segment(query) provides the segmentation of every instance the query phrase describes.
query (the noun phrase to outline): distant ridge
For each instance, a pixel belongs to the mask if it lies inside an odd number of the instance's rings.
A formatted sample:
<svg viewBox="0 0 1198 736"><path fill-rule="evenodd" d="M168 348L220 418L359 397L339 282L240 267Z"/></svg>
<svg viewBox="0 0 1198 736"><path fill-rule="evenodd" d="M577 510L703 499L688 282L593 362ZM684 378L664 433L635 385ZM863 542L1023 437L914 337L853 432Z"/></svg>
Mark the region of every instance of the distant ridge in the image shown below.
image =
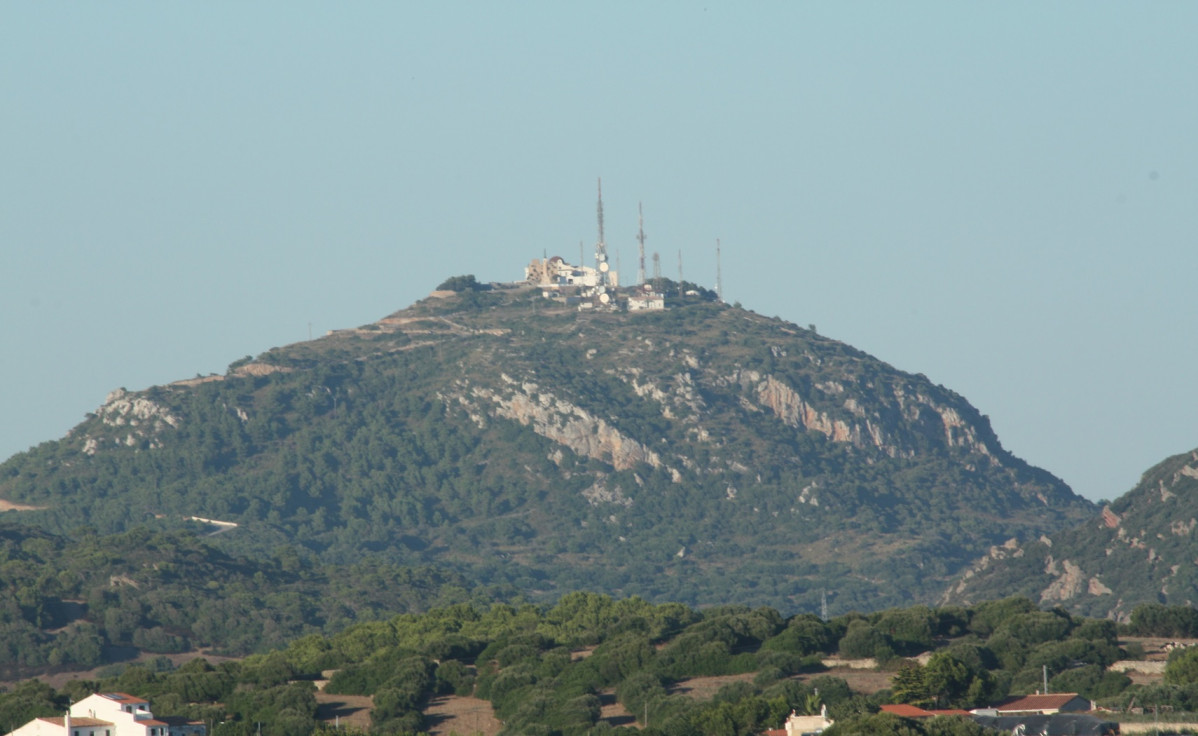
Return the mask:
<svg viewBox="0 0 1198 736"><path fill-rule="evenodd" d="M1198 534L1198 450L1170 457L1145 472L1137 486L1081 524L1022 544L995 548L940 598L944 603L960 603L1021 593L1045 605L1057 605L1090 616L1128 621L1135 606L1145 603L1192 606L1198 604Z"/></svg>

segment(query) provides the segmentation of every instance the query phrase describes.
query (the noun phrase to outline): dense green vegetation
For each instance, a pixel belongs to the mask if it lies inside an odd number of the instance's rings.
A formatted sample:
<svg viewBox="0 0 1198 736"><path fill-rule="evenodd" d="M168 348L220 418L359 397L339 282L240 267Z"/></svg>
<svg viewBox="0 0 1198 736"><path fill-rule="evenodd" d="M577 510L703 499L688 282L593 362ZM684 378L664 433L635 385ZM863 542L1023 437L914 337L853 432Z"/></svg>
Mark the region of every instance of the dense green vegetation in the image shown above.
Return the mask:
<svg viewBox="0 0 1198 736"><path fill-rule="evenodd" d="M826 622L806 613L786 618L773 609L726 606L699 611L682 606L574 592L552 606L458 604L354 625L334 635L309 634L277 650L215 665L198 658L177 669L162 661L116 669L96 680L73 681L58 692L36 681L22 682L0 698L0 725L60 712L67 699L96 691L121 690L148 697L157 715L181 715L209 721L216 736L253 733L258 722L267 736L301 736L320 729L313 682L332 669L326 692L373 696L372 733L415 734L427 728L424 711L431 697L469 693L489 701L507 734L600 734L625 730L600 719L601 698L613 696L649 735L741 736L778 726L792 710L810 714L825 706L839 725L835 733L979 734L974 724L958 720L913 724L874 714L884 702L967 708L1035 690L1046 667L1052 692L1074 691L1117 707L1135 700L1198 709L1198 656L1192 648L1171 658L1164 685L1132 686L1126 676L1105 669L1121 656L1114 622L1074 617L1061 609L1041 610L1026 599L1012 598L960 609L916 607L837 617ZM893 674L893 687L868 696L851 690L845 681L822 673L821 658L872 654ZM744 674L708 700L694 700L674 685L691 677ZM923 665L906 657L933 652Z"/></svg>
<svg viewBox="0 0 1198 736"><path fill-rule="evenodd" d="M115 396L63 439L43 444L0 465L0 498L43 508L11 514L24 523L64 536L85 525L105 536L144 526L156 531L198 527L192 516L238 524L208 541L229 556L282 565L280 553L308 570L370 559L408 569L432 567L476 585L511 586L536 601L551 601L571 590L589 590L698 605L727 600L778 607L786 613L817 610L825 592L835 613L933 601L947 581L991 545L1052 531L1093 511L1058 480L1004 452L983 416L954 393L811 331L716 302L709 290L664 281L671 309L652 313L584 313L541 298L535 289L478 289L472 277L456 277L442 284L456 293L423 301L376 323L236 361L225 374Z"/></svg>
<svg viewBox="0 0 1198 736"><path fill-rule="evenodd" d="M460 292L467 291L479 291L484 289L484 285L478 282L476 278L473 274L468 274L451 277L447 279L438 286L436 290L444 290Z"/></svg>
<svg viewBox="0 0 1198 736"><path fill-rule="evenodd" d="M21 527L0 525L0 680L38 671L85 668L126 658L141 652L174 653L201 647L218 654L242 655L280 647L306 633L336 633L355 623L456 602L512 597L513 592L478 589L468 596L464 579L442 569L401 567L367 559L348 566L309 565L290 547L279 548L271 559L253 560L228 556L186 532L152 532L142 527L120 535L100 536L87 529L77 529L70 540Z"/></svg>

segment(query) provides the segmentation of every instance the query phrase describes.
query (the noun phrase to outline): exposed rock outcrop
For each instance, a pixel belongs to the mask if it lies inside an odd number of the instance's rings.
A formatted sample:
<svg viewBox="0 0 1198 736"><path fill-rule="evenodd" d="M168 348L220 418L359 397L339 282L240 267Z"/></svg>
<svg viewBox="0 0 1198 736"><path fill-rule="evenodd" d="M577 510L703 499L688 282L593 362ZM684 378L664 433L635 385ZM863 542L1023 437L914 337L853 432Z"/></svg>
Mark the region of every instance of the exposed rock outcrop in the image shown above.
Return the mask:
<svg viewBox="0 0 1198 736"><path fill-rule="evenodd" d="M123 436L108 441L132 447L147 441L150 447L162 446L158 436L163 430L178 428L180 420L166 408L143 395L130 393L124 389L116 389L108 394L104 403L96 410L95 415L105 425L115 428L128 428ZM82 453L93 456L104 444L105 438L88 435L83 435Z"/></svg>
<svg viewBox="0 0 1198 736"><path fill-rule="evenodd" d="M643 462L655 468L665 466L660 456L637 441L625 435L602 418L596 417L584 409L549 392L539 391L537 384L529 382L519 383L505 375L504 379L509 385L509 391L501 392L479 386L473 386L457 395L458 402L471 409L482 409L481 401L491 408L488 414L513 420L531 428L536 433L563 445L577 454L606 462L617 470L631 469Z"/></svg>
<svg viewBox="0 0 1198 736"><path fill-rule="evenodd" d="M284 366L280 366L259 362L251 362L239 366L233 370L233 374L237 376L263 376L281 372L293 372L292 368Z"/></svg>
<svg viewBox="0 0 1198 736"><path fill-rule="evenodd" d="M773 413L789 426L820 432L833 441L848 443L860 448L871 447L879 449L891 457L915 457L917 448L887 433L880 415L870 416L857 398L851 396L844 399L841 405L846 416L838 417L826 410L820 410L784 381L772 375L765 375L753 370L744 370L722 378L722 382L740 385L749 395L749 402ZM900 387L895 387L892 397L896 411L915 426L933 416L939 425L944 447L958 447L994 458L995 454L979 434L978 429L963 417L956 407L941 404L921 393L909 394ZM829 396L841 396L846 390L842 383L834 381L816 383L815 388Z"/></svg>

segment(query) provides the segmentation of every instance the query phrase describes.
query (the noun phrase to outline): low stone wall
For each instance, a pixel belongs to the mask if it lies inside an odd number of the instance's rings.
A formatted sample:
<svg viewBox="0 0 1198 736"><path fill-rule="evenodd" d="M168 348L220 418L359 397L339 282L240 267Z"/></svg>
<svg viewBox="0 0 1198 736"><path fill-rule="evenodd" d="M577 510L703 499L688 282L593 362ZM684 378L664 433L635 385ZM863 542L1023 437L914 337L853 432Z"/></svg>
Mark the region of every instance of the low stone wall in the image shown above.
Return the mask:
<svg viewBox="0 0 1198 736"><path fill-rule="evenodd" d="M859 669L876 669L878 665L876 659L872 658L854 659L842 659L833 657L821 660L822 664L830 669L840 668Z"/></svg>
<svg viewBox="0 0 1198 736"><path fill-rule="evenodd" d="M1158 731L1162 733L1198 733L1198 723L1188 722L1183 723L1161 722L1157 724L1150 721L1144 722L1123 722L1119 724L1121 734L1142 733L1154 733Z"/></svg>

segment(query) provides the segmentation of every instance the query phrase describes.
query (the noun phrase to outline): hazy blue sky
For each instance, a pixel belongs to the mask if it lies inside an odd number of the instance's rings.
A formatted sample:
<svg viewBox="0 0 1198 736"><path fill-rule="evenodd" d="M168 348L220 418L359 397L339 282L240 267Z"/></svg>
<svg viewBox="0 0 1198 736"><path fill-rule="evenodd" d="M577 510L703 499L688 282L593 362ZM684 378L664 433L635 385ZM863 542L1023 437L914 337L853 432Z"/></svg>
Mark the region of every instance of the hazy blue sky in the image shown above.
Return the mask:
<svg viewBox="0 0 1198 736"><path fill-rule="evenodd" d="M1004 446L1093 499L1117 497L1164 456L1198 447L1198 308L1198 2L738 3L714 2L370 3L96 3L6 2L0 10L0 458L62 435L118 386L136 389L224 369L232 360L328 330L367 323L421 298L447 276L472 272L482 280L517 280L528 260L545 252L577 258L579 241L595 242L595 177L603 177L608 247L634 275L637 202L643 202L649 250L661 251L665 275L676 276L680 248L686 278L715 285L714 241L722 240L724 296L758 312L807 325L959 392L988 415Z"/></svg>

